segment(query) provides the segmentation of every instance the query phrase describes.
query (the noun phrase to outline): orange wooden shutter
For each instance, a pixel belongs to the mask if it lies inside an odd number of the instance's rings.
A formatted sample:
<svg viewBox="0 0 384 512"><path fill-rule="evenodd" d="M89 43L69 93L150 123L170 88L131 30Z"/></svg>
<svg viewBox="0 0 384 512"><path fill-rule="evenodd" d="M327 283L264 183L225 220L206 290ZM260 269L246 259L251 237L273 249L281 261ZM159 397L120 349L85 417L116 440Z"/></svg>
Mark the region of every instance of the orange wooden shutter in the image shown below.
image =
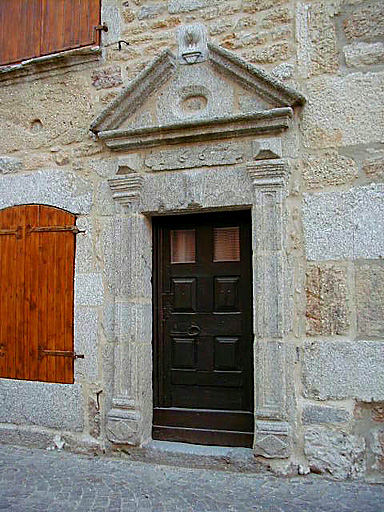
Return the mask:
<svg viewBox="0 0 384 512"><path fill-rule="evenodd" d="M73 383L73 359L70 355L73 351L73 319L75 235L70 229L75 223L75 216L61 210L45 206L32 205L9 208L0 212L0 263L1 275L0 298L0 377L67 383Z"/></svg>
<svg viewBox="0 0 384 512"><path fill-rule="evenodd" d="M36 57L75 48L99 43L99 33L93 28L100 23L100 0L0 0L0 65L17 62L30 58Z"/></svg>
<svg viewBox="0 0 384 512"><path fill-rule="evenodd" d="M16 62L41 55L40 54L41 13L41 8L42 0L0 0L0 65Z"/></svg>

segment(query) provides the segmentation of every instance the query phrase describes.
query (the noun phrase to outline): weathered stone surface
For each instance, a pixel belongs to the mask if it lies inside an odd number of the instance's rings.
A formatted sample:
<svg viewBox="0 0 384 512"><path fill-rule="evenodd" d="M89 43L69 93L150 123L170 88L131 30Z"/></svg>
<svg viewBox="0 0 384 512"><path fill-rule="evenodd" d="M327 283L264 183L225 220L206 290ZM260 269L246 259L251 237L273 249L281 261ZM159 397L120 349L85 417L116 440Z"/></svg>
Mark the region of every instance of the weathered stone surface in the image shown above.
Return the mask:
<svg viewBox="0 0 384 512"><path fill-rule="evenodd" d="M21 170L23 166L23 163L21 159L13 157L4 156L0 156L0 173L4 174L15 173Z"/></svg>
<svg viewBox="0 0 384 512"><path fill-rule="evenodd" d="M374 180L384 180L384 152L378 152L363 162L363 170L368 178Z"/></svg>
<svg viewBox="0 0 384 512"><path fill-rule="evenodd" d="M380 64L384 62L384 44L380 42L370 44L362 42L358 42L350 45L345 46L343 49L347 66L350 67L363 67L371 65Z"/></svg>
<svg viewBox="0 0 384 512"><path fill-rule="evenodd" d="M307 272L306 294L307 300L307 309L306 313L307 323L307 335L311 336L326 335L343 334L348 331L350 324L350 310L348 301L347 280L347 275L346 270L342 268L321 266L311 266Z"/></svg>
<svg viewBox="0 0 384 512"><path fill-rule="evenodd" d="M307 189L315 189L330 186L338 186L352 183L358 176L358 168L356 162L350 158L340 155L335 150L327 150L319 154L312 155L308 154L303 157L303 175Z"/></svg>
<svg viewBox="0 0 384 512"><path fill-rule="evenodd" d="M75 342L75 352L84 355L84 359L77 359L75 363L75 379L81 378L90 381L95 381L98 377L98 313L96 309L84 307L75 307L75 314L74 330Z"/></svg>
<svg viewBox="0 0 384 512"><path fill-rule="evenodd" d="M356 265L356 303L358 336L361 338L370 337L383 337L384 333L384 268L381 264L370 263L372 264Z"/></svg>
<svg viewBox="0 0 384 512"><path fill-rule="evenodd" d="M382 141L384 137L383 107L384 103L384 72L378 73L356 73L341 77L325 77L315 79L308 83L307 95L308 101L303 112L303 118L301 126L305 147L322 148L356 144L365 144Z"/></svg>
<svg viewBox="0 0 384 512"><path fill-rule="evenodd" d="M138 19L141 20L154 18L159 14L163 12L165 6L160 3L158 4L148 5L144 5L142 6L138 15Z"/></svg>
<svg viewBox="0 0 384 512"><path fill-rule="evenodd" d="M88 76L75 73L68 73L62 76L36 80L31 80L12 86L2 87L1 96L1 111L2 133L7 135L0 138L0 154L6 154L13 151L35 149L55 145L68 144L88 138L88 127L94 114L94 107L91 97Z"/></svg>
<svg viewBox="0 0 384 512"><path fill-rule="evenodd" d="M373 259L381 258L384 254L384 208L383 199L384 185L380 183L367 186L356 187L346 192L336 192L312 194L305 194L303 202L303 221L307 254L308 260L347 259L356 259L360 258Z"/></svg>
<svg viewBox="0 0 384 512"><path fill-rule="evenodd" d="M290 0L243 0L243 6L244 12L250 13L254 13L272 8L286 3Z"/></svg>
<svg viewBox="0 0 384 512"><path fill-rule="evenodd" d="M304 407L302 416L304 424L315 424L338 423L347 423L350 419L350 414L347 410L333 407L313 405L314 404L306 404Z"/></svg>
<svg viewBox="0 0 384 512"><path fill-rule="evenodd" d="M168 5L168 9L169 13L173 14L193 11L201 8L208 7L218 4L223 2L223 0L169 0ZM225 1L229 0L224 0Z"/></svg>
<svg viewBox="0 0 384 512"><path fill-rule="evenodd" d="M76 238L76 245L75 268L76 273L87 273L95 271L94 263L94 254L92 238L93 236L93 226L89 217L79 217L76 221L76 225L78 229L86 233L79 233Z"/></svg>
<svg viewBox="0 0 384 512"><path fill-rule="evenodd" d="M71 172L57 171L49 170L17 175L0 176L0 209L11 205L26 204L30 203L51 205L65 209L73 213L85 214L90 212L92 197L92 186L91 182Z"/></svg>
<svg viewBox="0 0 384 512"><path fill-rule="evenodd" d="M347 15L343 23L345 35L347 39L356 39L373 40L384 36L384 5L380 2L369 2L355 8L350 15Z"/></svg>
<svg viewBox="0 0 384 512"><path fill-rule="evenodd" d="M292 56L293 50L289 42L279 42L264 48L256 50L249 51L243 52L243 57L247 60L252 63L261 64L273 64L277 62L287 60Z"/></svg>
<svg viewBox="0 0 384 512"><path fill-rule="evenodd" d="M211 145L188 147L184 149L162 151L158 152L154 151L145 158L145 165L152 170L156 171L176 169L184 169L198 167L227 165L240 163L244 161L244 144L232 142Z"/></svg>
<svg viewBox="0 0 384 512"><path fill-rule="evenodd" d="M362 477L365 469L364 455L365 447L365 441L363 437L339 432L328 431L324 429L317 428L313 428L306 431L304 450L310 468L312 472L329 474L338 479L354 479Z"/></svg>
<svg viewBox="0 0 384 512"><path fill-rule="evenodd" d="M75 278L75 303L80 306L94 306L102 304L104 295L103 283L102 278L102 274L98 273L92 273L88 274L77 274Z"/></svg>
<svg viewBox="0 0 384 512"><path fill-rule="evenodd" d="M384 400L384 374L383 370L384 360L384 354L382 343L375 341L358 341L354 342L336 341L314 341L305 343L303 357L303 371L304 397L320 400L353 398L367 402Z"/></svg>
<svg viewBox="0 0 384 512"><path fill-rule="evenodd" d="M370 448L374 458L372 469L381 473L384 473L384 429L380 429L371 432L369 438L370 444Z"/></svg>
<svg viewBox="0 0 384 512"><path fill-rule="evenodd" d="M310 58L310 75L316 76L325 73L332 73L336 72L339 66L339 60L336 35L335 27L331 17L329 2L323 1L319 2L311 3L309 10L308 37L308 50Z"/></svg>
<svg viewBox="0 0 384 512"><path fill-rule="evenodd" d="M374 405L372 408L372 421L376 422L380 422L380 423L384 422L384 403L382 403L380 404Z"/></svg>
<svg viewBox="0 0 384 512"><path fill-rule="evenodd" d="M115 87L122 84L123 82L121 74L121 68L118 66L113 66L105 69L97 70L92 72L92 82L93 86L97 89L105 89Z"/></svg>
<svg viewBox="0 0 384 512"><path fill-rule="evenodd" d="M78 384L56 384L40 382L1 379L0 394L0 423L13 423L19 425L36 425L54 428L80 431L83 427L83 403L82 386Z"/></svg>

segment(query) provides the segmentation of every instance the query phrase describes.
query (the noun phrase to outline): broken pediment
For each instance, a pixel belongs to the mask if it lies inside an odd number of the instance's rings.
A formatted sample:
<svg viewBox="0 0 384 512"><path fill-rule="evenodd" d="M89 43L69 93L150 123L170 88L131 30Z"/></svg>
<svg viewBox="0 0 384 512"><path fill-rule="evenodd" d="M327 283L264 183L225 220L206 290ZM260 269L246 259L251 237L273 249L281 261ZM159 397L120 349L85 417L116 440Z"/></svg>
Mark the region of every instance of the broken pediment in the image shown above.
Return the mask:
<svg viewBox="0 0 384 512"><path fill-rule="evenodd" d="M165 50L134 80L125 87L121 93L92 123L91 130L112 149L120 150L196 141L230 138L234 136L280 132L288 128L294 107L304 103L305 99L301 94L277 81L262 70L251 65L230 52L206 41L206 29L202 24L180 27L179 32L179 53L176 57L171 51Z"/></svg>

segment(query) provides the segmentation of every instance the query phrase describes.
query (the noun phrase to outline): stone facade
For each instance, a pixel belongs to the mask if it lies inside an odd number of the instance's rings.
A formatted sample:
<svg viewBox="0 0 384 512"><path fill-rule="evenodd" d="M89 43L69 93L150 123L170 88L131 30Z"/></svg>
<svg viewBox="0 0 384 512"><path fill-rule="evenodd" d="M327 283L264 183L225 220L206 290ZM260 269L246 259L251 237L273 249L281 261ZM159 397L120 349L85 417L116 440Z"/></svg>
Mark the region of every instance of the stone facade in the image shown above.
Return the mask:
<svg viewBox="0 0 384 512"><path fill-rule="evenodd" d="M255 399L254 457L277 471L309 470L339 478L383 479L384 327L384 170L383 76L384 50L383 5L379 0L298 1L284 0L198 0L142 1L102 0L102 20L109 28L99 48L76 50L0 68L0 112L3 135L0 140L0 208L23 204L44 204L59 207L77 215L77 226L86 233L77 234L75 272L75 350L86 357L75 362L75 385L0 379L0 441L49 447L61 440L72 449L103 450L126 444L143 446L152 438L152 216L252 208ZM188 32L198 31L196 62L188 65ZM118 49L117 40L130 42Z"/></svg>

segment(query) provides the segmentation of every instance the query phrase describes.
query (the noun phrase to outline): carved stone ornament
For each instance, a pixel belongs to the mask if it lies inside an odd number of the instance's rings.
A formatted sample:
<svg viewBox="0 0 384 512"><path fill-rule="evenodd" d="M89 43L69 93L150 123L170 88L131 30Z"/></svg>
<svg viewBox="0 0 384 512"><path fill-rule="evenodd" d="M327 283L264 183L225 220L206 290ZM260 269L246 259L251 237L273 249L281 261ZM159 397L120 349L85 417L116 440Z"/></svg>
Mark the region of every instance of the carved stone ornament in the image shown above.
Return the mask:
<svg viewBox="0 0 384 512"><path fill-rule="evenodd" d="M128 206L139 199L143 181L143 177L135 173L131 173L133 174L124 175L108 180L109 185L114 199L124 206Z"/></svg>
<svg viewBox="0 0 384 512"><path fill-rule="evenodd" d="M289 424L284 422L270 422L256 421L256 427L254 449L255 455L260 455L267 458L286 458L290 453Z"/></svg>
<svg viewBox="0 0 384 512"><path fill-rule="evenodd" d="M176 58L170 50L164 50L157 58L123 89L121 93L91 124L91 131L112 150L127 150L162 145L216 140L244 135L279 134L290 126L293 113L293 108L304 103L305 99L299 92L281 83L261 69L249 64L234 54L218 46L206 42L206 29L201 25L182 26L179 30L179 54ZM259 158L276 157L276 147L262 150ZM246 98L242 107L235 99L236 95Z"/></svg>

